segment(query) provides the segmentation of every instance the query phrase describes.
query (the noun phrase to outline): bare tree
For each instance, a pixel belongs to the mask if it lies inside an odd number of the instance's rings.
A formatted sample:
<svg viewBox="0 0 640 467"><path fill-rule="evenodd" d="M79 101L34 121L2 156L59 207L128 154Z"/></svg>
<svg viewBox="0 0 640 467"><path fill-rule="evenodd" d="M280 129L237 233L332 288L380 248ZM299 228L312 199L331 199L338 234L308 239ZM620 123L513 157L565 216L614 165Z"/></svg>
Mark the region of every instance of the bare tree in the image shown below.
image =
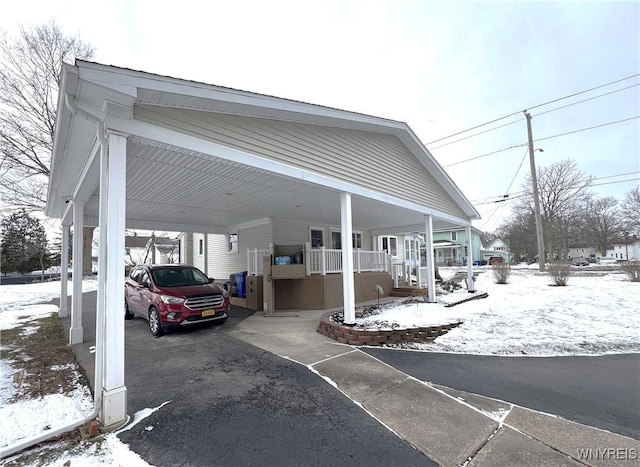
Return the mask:
<svg viewBox="0 0 640 467"><path fill-rule="evenodd" d="M25 209L29 211L41 211L45 207L55 126L58 85L63 62L73 62L75 58L90 59L93 55L94 49L77 38L64 35L55 22L29 29L21 28L17 38L12 38L3 32L0 45L0 196L2 203L12 209ZM83 245L89 245L89 252L85 249L83 269L85 273L91 272L91 252L90 248L93 231L92 227L84 229Z"/></svg>
<svg viewBox="0 0 640 467"><path fill-rule="evenodd" d="M622 226L618 210L618 202L613 196L600 199L594 199L587 201L583 214L582 223L582 231L585 237L597 250L602 256L606 255L607 250L620 236Z"/></svg>
<svg viewBox="0 0 640 467"><path fill-rule="evenodd" d="M624 229L628 234L640 237L640 187L635 188L626 193L620 209L624 225Z"/></svg>
<svg viewBox="0 0 640 467"><path fill-rule="evenodd" d="M551 258L558 254L571 236L572 228L579 223L580 209L592 195L589 189L593 177L578 170L575 161L567 159L553 164L547 167L538 167L538 180L543 233L547 252ZM531 178L530 175L522 186L526 194L516 203L515 211L534 212L534 204Z"/></svg>
<svg viewBox="0 0 640 467"><path fill-rule="evenodd" d="M512 260L521 261L525 261L529 264L533 262L537 252L536 230L535 219L533 211L520 210L513 213L507 221L498 228L497 235L508 243Z"/></svg>

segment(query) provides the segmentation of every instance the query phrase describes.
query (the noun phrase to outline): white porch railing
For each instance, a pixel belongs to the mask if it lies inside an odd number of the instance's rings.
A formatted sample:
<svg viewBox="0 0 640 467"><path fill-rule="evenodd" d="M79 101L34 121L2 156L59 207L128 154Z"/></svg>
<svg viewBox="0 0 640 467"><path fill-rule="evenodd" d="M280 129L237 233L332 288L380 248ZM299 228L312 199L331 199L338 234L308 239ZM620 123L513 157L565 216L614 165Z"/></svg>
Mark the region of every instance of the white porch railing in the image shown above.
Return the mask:
<svg viewBox="0 0 640 467"><path fill-rule="evenodd" d="M342 250L338 249L329 249L322 247L318 249L307 249L306 256L307 274L319 274L342 273ZM356 249L353 252L354 272L387 272L391 275L392 267L392 262L390 257L385 252Z"/></svg>
<svg viewBox="0 0 640 467"><path fill-rule="evenodd" d="M263 257L269 257L273 252L269 249L262 249L255 248L247 250L247 275L263 275Z"/></svg>
<svg viewBox="0 0 640 467"><path fill-rule="evenodd" d="M402 276L402 263L394 264L390 256L385 251L370 251L356 248L353 252L354 262L354 272L388 272L396 281L398 276ZM323 247L314 249L305 247L304 263L307 275L342 273L342 249L330 249ZM263 258L272 255L272 250L255 248L247 250L247 275L263 275Z"/></svg>

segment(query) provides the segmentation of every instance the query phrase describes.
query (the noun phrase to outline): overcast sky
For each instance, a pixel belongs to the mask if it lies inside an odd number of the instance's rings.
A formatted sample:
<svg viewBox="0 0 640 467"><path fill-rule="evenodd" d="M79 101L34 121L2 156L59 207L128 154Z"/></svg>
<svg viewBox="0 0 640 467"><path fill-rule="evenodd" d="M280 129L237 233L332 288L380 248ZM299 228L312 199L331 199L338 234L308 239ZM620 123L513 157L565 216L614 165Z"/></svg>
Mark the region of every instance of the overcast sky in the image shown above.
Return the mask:
<svg viewBox="0 0 640 467"><path fill-rule="evenodd" d="M523 110L531 109L534 140L628 119L624 122L535 142L537 166L546 166L564 159L574 159L580 170L597 178L594 190L600 196L613 196L620 199L640 182L639 82L640 64L640 1L485 2L385 1L280 1L112 0L108 2L65 0L21 0L2 7L0 29L9 32L55 20L67 35L78 35L96 48L96 62L309 102L407 122L484 218L473 225L491 231L508 215L510 203L490 203L506 192L516 196L529 169L526 150L527 132ZM432 143L446 136L514 113L518 114L460 136ZM540 107L534 106L629 77L619 83ZM441 147L437 146L511 122L505 127ZM544 112L588 98L593 99L552 112Z"/></svg>

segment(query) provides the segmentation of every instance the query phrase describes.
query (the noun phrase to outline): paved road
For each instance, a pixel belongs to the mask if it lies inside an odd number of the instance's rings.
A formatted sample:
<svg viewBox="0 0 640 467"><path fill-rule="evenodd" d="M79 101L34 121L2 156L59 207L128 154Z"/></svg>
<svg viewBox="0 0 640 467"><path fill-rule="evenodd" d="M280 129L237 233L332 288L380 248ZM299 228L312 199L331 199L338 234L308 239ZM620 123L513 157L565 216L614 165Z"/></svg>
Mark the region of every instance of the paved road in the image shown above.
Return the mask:
<svg viewBox="0 0 640 467"><path fill-rule="evenodd" d="M172 333L159 338L152 337L145 320L139 318L125 322L126 369L125 383L128 390L128 414L133 415L138 411L170 402L130 430L118 434L119 438L150 464L162 466L233 466L248 465L271 466L314 466L436 465L421 453L380 424L340 392L307 368L226 335L226 331L252 312L236 308L227 323ZM95 292L84 295L84 327L88 334L94 334L90 317L95 310Z"/></svg>
<svg viewBox="0 0 640 467"><path fill-rule="evenodd" d="M500 357L430 353L368 348L363 350L390 365L422 381L426 381L456 389L502 400L528 408L557 415L570 420L600 428L629 437L640 439L640 354L628 354L591 357L582 356L562 357Z"/></svg>

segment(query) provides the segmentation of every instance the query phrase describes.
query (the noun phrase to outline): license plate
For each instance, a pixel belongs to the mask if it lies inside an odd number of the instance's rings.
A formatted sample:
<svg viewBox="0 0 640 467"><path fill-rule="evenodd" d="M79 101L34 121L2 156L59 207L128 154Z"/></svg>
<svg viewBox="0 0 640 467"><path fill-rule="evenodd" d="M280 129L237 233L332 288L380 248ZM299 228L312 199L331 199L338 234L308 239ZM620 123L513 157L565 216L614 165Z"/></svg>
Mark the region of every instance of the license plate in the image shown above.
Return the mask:
<svg viewBox="0 0 640 467"><path fill-rule="evenodd" d="M202 317L206 317L210 316L215 315L216 311L217 310L206 310L202 312Z"/></svg>

